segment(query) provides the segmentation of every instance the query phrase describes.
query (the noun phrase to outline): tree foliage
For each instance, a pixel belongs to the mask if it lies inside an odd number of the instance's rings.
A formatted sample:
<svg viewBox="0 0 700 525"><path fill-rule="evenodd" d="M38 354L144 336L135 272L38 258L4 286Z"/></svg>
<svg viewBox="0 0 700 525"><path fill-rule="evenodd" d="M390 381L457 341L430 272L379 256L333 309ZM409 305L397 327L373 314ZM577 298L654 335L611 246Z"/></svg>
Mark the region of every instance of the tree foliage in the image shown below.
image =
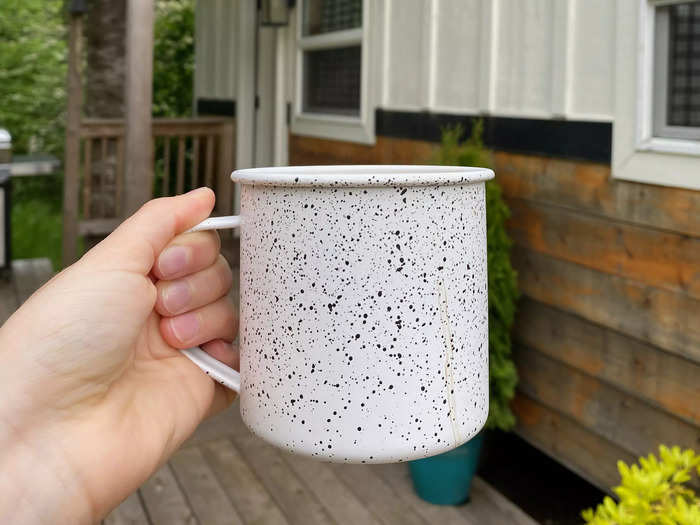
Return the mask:
<svg viewBox="0 0 700 525"><path fill-rule="evenodd" d="M621 484L612 490L620 497L618 502L607 496L595 509L588 509L582 512L582 516L588 525L700 525L700 500L693 490L686 485L694 471L700 475L700 456L690 449L683 451L677 446L670 449L662 444L659 448L659 459L653 454L639 459L639 465L628 466L622 461L618 461L618 469L621 476Z"/></svg>
<svg viewBox="0 0 700 525"><path fill-rule="evenodd" d="M40 151L62 156L67 52L63 11L63 0L3 0L0 4L0 113L0 126L7 128L13 136L13 150L22 153L33 151Z"/></svg>
<svg viewBox="0 0 700 525"><path fill-rule="evenodd" d="M194 61L194 0L157 0L156 5L156 18L154 30L154 71L153 94L153 116L166 116L171 117L186 116L192 114Z"/></svg>
<svg viewBox="0 0 700 525"><path fill-rule="evenodd" d="M495 180L486 182L487 229L488 269L490 397L489 416L487 427L508 430L514 426L515 419L510 407L510 402L514 395L517 382L517 374L511 355L511 329L514 319L518 295L517 284L517 275L510 262L511 241L504 226L510 213L502 197L500 188ZM465 131L460 125L443 130L441 145L432 159L432 163L444 165L491 167L491 153L482 145L483 121L479 120L474 123L471 136L464 141L460 140Z"/></svg>
<svg viewBox="0 0 700 525"><path fill-rule="evenodd" d="M18 154L33 152L49 153L63 158L67 60L67 30L64 0L0 0L0 126L8 129L13 137L13 153ZM156 0L153 111L156 116L183 116L191 114L194 61L194 0ZM60 268L62 201L62 176L56 176L16 179L13 184L12 213L12 249L14 258L50 256L56 269Z"/></svg>

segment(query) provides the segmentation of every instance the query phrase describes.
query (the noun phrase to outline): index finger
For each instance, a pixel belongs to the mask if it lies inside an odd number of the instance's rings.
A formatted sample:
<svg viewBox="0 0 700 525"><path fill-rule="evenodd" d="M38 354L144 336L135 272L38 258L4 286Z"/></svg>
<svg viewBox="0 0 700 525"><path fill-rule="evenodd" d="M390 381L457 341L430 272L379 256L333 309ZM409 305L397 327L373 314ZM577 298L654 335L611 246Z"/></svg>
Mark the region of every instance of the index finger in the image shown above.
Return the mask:
<svg viewBox="0 0 700 525"><path fill-rule="evenodd" d="M151 270L159 254L174 237L192 227L208 217L213 208L215 199L213 191L208 188L199 188L186 194L173 197L155 199L144 204L137 212L127 219L111 234L84 256L102 267L136 272L147 275Z"/></svg>

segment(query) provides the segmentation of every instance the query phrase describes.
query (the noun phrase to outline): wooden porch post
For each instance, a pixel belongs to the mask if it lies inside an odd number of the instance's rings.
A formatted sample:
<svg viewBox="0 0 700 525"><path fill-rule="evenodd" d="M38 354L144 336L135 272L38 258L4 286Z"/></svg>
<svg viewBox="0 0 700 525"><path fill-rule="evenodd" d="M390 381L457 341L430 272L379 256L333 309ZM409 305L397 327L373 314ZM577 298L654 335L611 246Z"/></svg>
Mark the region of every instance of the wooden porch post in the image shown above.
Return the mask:
<svg viewBox="0 0 700 525"><path fill-rule="evenodd" d="M62 264L65 268L77 260L78 214L79 173L80 165L80 127L82 102L81 61L82 51L84 2L72 1L70 8L70 18L67 83L67 99L64 162L65 168L64 177L63 200L62 251Z"/></svg>
<svg viewBox="0 0 700 525"><path fill-rule="evenodd" d="M124 216L130 215L152 197L153 174L152 155L152 99L154 0L127 0L127 17L125 109L125 170L124 201L121 209Z"/></svg>

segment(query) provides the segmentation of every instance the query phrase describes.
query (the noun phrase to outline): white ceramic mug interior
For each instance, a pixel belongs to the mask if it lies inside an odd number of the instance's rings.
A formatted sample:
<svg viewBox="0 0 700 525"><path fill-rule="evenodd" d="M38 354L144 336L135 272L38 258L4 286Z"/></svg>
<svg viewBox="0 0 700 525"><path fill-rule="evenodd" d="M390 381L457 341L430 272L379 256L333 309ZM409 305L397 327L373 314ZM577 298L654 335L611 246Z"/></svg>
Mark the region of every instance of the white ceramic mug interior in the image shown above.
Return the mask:
<svg viewBox="0 0 700 525"><path fill-rule="evenodd" d="M464 443L481 429L488 414L488 328L485 181L494 177L491 169L436 166L321 166L238 170L231 177L241 184L241 217L205 221L197 230L241 225L240 386L238 374L197 349L185 351L207 373L240 392L241 414L248 427L263 439L292 452L339 462L389 462L410 460L443 452Z"/></svg>

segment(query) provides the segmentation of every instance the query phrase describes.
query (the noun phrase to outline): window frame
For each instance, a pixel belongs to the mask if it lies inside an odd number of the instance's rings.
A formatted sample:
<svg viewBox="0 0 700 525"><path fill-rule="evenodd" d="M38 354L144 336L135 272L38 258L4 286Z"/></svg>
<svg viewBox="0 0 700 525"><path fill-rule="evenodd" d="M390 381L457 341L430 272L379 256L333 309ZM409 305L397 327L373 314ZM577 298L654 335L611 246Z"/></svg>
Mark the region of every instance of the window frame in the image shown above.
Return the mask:
<svg viewBox="0 0 700 525"><path fill-rule="evenodd" d="M660 12L659 9L673 4L666 3L662 5L654 5L654 27L653 44L654 48L653 65L653 122L652 137L656 138L700 140L700 126L675 126L667 124L669 59L668 60L670 28L669 12ZM686 1L675 3L685 3Z"/></svg>
<svg viewBox="0 0 700 525"><path fill-rule="evenodd" d="M676 4L686 3L690 0L640 0L639 25L640 42L638 56L638 88L640 95L638 99L638 116L636 149L640 151L652 151L666 153L677 153L689 155L700 156L700 141L686 137L655 136L654 117L657 110L654 91L656 74L655 67L656 51L655 40L656 10L660 7ZM680 128L667 126L667 128Z"/></svg>
<svg viewBox="0 0 700 525"><path fill-rule="evenodd" d="M632 0L617 2L616 17L616 36L615 101L613 135L612 176L616 179L688 189L700 190L700 171L697 166L700 155L700 141L681 138L670 138L654 136L654 38L656 7L688 2L685 0Z"/></svg>
<svg viewBox="0 0 700 525"><path fill-rule="evenodd" d="M375 144L374 121L374 113L372 109L371 93L368 76L371 70L370 57L370 20L369 11L371 7L369 0L362 0L362 27L308 36L302 35L304 4L307 0L301 0L297 5L295 18L294 41L296 53L294 71L295 77L292 107L291 130L294 134L369 144ZM361 48L360 89L359 115L353 116L307 112L303 112L303 84L304 80L303 69L304 52L353 46L359 44Z"/></svg>

